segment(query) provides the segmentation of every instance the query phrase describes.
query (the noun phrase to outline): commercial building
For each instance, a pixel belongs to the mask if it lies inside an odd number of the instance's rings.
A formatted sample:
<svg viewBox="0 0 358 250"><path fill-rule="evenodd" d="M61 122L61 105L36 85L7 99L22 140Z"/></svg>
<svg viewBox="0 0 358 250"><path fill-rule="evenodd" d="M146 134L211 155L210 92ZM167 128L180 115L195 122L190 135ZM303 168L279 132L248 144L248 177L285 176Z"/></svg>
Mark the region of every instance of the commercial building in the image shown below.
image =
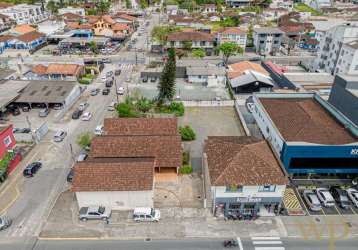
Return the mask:
<svg viewBox="0 0 358 250"><path fill-rule="evenodd" d="M346 23L341 25L338 25L326 31L325 35L321 38L318 52L316 58L313 63L313 71L326 72L332 74L340 73L339 70L348 71L352 69L340 68L336 66L341 58L340 64L344 63L343 62L343 58L349 57L353 59L357 60L357 56L352 56L346 53L342 54L342 48L343 44L349 43L357 40L358 36L358 26L350 23ZM352 61L353 65L350 65L354 70L357 63ZM347 47L351 47L348 45L344 47L346 47L347 51L352 51Z"/></svg>
<svg viewBox="0 0 358 250"><path fill-rule="evenodd" d="M334 106L342 113L354 123L358 126L358 78L353 76L343 75L336 75L333 86L331 90L328 102Z"/></svg>
<svg viewBox="0 0 358 250"><path fill-rule="evenodd" d="M327 174L341 174L358 173L358 127L355 125L332 105L322 99L318 94L310 93L258 93L253 95L254 108L253 115L265 139L269 141L277 155L279 156L287 172L291 174L306 174L310 173Z"/></svg>
<svg viewBox="0 0 358 250"><path fill-rule="evenodd" d="M250 136L209 136L205 143L203 159L205 191L205 199L207 207L210 207L215 216L225 216L230 212L239 213L243 215L256 215L265 216L274 215L274 210L279 210L284 192L288 181L279 163L267 142Z"/></svg>
<svg viewBox="0 0 358 250"><path fill-rule="evenodd" d="M265 27L263 28L254 28L253 41L256 51L257 54L264 55L274 54L280 51L283 36L284 34L285 33L278 28L273 28Z"/></svg>
<svg viewBox="0 0 358 250"><path fill-rule="evenodd" d="M42 10L41 5L17 4L19 5L10 6L6 8L0 9L0 13L9 17L16 21L17 24L36 24L47 19L49 15L46 11Z"/></svg>

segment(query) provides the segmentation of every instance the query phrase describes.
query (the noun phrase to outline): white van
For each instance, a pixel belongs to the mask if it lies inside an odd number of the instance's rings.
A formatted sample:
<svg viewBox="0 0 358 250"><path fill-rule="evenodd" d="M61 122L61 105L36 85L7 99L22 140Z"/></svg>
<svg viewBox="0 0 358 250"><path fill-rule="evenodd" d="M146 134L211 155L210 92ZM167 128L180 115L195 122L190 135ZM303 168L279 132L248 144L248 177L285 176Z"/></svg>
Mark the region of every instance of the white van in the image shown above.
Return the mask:
<svg viewBox="0 0 358 250"><path fill-rule="evenodd" d="M160 219L160 212L158 209L143 207L137 207L139 208L135 208L133 214L133 218L135 222L149 221L150 222L158 222Z"/></svg>

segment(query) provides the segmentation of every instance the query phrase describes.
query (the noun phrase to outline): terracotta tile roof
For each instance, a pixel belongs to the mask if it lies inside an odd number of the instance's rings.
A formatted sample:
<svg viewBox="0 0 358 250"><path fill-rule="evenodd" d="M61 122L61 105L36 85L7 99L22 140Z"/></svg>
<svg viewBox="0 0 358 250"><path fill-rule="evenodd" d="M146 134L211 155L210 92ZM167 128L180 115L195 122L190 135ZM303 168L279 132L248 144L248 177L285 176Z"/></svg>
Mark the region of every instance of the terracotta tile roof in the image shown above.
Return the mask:
<svg viewBox="0 0 358 250"><path fill-rule="evenodd" d="M82 66L75 64L49 64L46 71L46 74L55 74L72 75L77 75L82 68Z"/></svg>
<svg viewBox="0 0 358 250"><path fill-rule="evenodd" d="M15 5L11 3L1 2L0 3L0 9L7 8L13 6Z"/></svg>
<svg viewBox="0 0 358 250"><path fill-rule="evenodd" d="M202 32L197 31L195 32L187 31L189 32L178 32L168 35L168 41L207 41L211 42L214 40L214 36L210 34Z"/></svg>
<svg viewBox="0 0 358 250"><path fill-rule="evenodd" d="M61 16L65 17L65 19L70 20L78 20L82 18L81 16L73 13L68 12L70 13L65 13Z"/></svg>
<svg viewBox="0 0 358 250"><path fill-rule="evenodd" d="M288 26L283 26L279 27L283 32L288 33L295 33L304 32L304 27L303 27L300 25L286 25Z"/></svg>
<svg viewBox="0 0 358 250"><path fill-rule="evenodd" d="M37 64L39 65L35 65L32 69L32 72L38 74L38 75L42 75L46 74L47 68L47 67L41 64Z"/></svg>
<svg viewBox="0 0 358 250"><path fill-rule="evenodd" d="M111 191L136 191L151 190L153 189L154 159L138 159L135 161L126 161L128 160L112 162L110 161L96 162L86 161L76 164L72 187L72 192L88 192Z"/></svg>
<svg viewBox="0 0 358 250"><path fill-rule="evenodd" d="M254 63L247 61L243 61L234 64L230 64L228 74L229 78L235 78L242 75L246 70L250 70L255 71L264 75L269 76L269 74L260 64Z"/></svg>
<svg viewBox="0 0 358 250"><path fill-rule="evenodd" d="M94 158L132 158L155 157L156 161L155 167L180 167L182 159L181 140L180 136L106 136L95 137L92 141L91 146L90 156Z"/></svg>
<svg viewBox="0 0 358 250"><path fill-rule="evenodd" d="M8 35L0 35L0 42L5 42L14 38L14 36Z"/></svg>
<svg viewBox="0 0 358 250"><path fill-rule="evenodd" d="M229 35L233 34L235 35L239 35L246 34L246 31L237 27L227 27L229 28L225 28L221 33L222 34Z"/></svg>
<svg viewBox="0 0 358 250"><path fill-rule="evenodd" d="M35 31L31 32L30 32L17 37L16 39L20 40L21 41L27 43L35 40L41 37L44 37L45 35L45 34Z"/></svg>
<svg viewBox="0 0 358 250"><path fill-rule="evenodd" d="M130 29L128 25L123 23L114 23L116 24L112 25L111 29L115 31L117 31L130 30Z"/></svg>
<svg viewBox="0 0 358 250"><path fill-rule="evenodd" d="M35 31L37 30L31 26L27 24L23 24L21 25L17 25L14 29L14 31L21 34L24 34Z"/></svg>
<svg viewBox="0 0 358 250"><path fill-rule="evenodd" d="M271 119L278 129L283 137L288 141L296 141L332 145L349 144L358 140L339 123L316 101L312 98L260 98L261 102Z"/></svg>
<svg viewBox="0 0 358 250"><path fill-rule="evenodd" d="M110 24L115 24L116 23L112 18L112 17L108 15L105 15L101 17L104 21Z"/></svg>
<svg viewBox="0 0 358 250"><path fill-rule="evenodd" d="M137 18L133 16L126 14L120 14L120 15L116 17L123 19L130 21L134 21L138 19Z"/></svg>
<svg viewBox="0 0 358 250"><path fill-rule="evenodd" d="M256 138L247 136L234 137L220 136L211 137L209 136L205 143L204 151L207 155L209 174L212 187L213 186L250 185L286 185L288 181L284 174L278 161L274 155L266 141L260 140Z"/></svg>
<svg viewBox="0 0 358 250"><path fill-rule="evenodd" d="M92 24L97 22L100 17L101 16L86 16L86 18L88 21L88 22Z"/></svg>
<svg viewBox="0 0 358 250"><path fill-rule="evenodd" d="M104 121L104 130L107 135L178 135L177 118L106 118Z"/></svg>

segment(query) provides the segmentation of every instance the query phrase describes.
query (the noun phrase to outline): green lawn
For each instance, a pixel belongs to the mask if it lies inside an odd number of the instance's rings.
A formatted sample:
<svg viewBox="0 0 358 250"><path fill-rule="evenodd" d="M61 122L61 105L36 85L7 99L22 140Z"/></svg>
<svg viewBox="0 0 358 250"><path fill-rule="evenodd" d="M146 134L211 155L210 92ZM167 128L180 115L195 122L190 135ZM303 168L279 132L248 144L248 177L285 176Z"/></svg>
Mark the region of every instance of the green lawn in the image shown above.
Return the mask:
<svg viewBox="0 0 358 250"><path fill-rule="evenodd" d="M294 9L299 12L311 12L311 14L317 16L322 15L322 13L318 11L303 3L297 3L296 5L295 3Z"/></svg>

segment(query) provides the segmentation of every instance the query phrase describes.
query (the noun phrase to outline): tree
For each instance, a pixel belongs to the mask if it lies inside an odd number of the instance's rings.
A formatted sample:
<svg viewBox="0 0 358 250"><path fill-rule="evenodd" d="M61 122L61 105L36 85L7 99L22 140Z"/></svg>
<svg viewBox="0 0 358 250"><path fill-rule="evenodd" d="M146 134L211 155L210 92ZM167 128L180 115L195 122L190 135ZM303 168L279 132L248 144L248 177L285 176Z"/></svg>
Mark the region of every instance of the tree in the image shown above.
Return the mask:
<svg viewBox="0 0 358 250"><path fill-rule="evenodd" d="M119 117L129 118L132 117L137 117L141 116L137 113L132 104L125 102L117 105L116 109Z"/></svg>
<svg viewBox="0 0 358 250"><path fill-rule="evenodd" d="M204 49L200 48L196 49L193 49L192 54L193 56L197 58L201 58L205 57L206 54Z"/></svg>
<svg viewBox="0 0 358 250"><path fill-rule="evenodd" d="M165 100L172 100L175 94L175 82L176 64L176 60L175 49L173 48L169 48L168 51L168 58L162 72L158 86L159 93L158 96L158 105L162 105Z"/></svg>
<svg viewBox="0 0 358 250"><path fill-rule="evenodd" d="M81 148L85 148L90 146L92 138L90 133L89 132L85 132L79 135L78 136L76 142Z"/></svg>
<svg viewBox="0 0 358 250"><path fill-rule="evenodd" d="M224 42L226 43L222 43L219 48L220 51L223 55L223 61L224 65L227 65L229 57L235 55L238 51L239 46L235 43L231 42Z"/></svg>
<svg viewBox="0 0 358 250"><path fill-rule="evenodd" d="M103 14L108 12L110 8L111 4L109 1L102 0L98 2L96 6L97 12L103 15Z"/></svg>
<svg viewBox="0 0 358 250"><path fill-rule="evenodd" d="M57 14L58 12L59 7L58 7L57 3L56 3L52 0L50 0L47 4L46 8L53 14Z"/></svg>
<svg viewBox="0 0 358 250"><path fill-rule="evenodd" d="M91 41L89 44L90 49L94 54L98 54L99 53L96 42L95 41Z"/></svg>
<svg viewBox="0 0 358 250"><path fill-rule="evenodd" d="M151 34L152 38L157 42L161 44L165 44L167 41L167 36L173 33L181 30L180 28L172 25L167 25L169 26L157 26L153 27Z"/></svg>
<svg viewBox="0 0 358 250"><path fill-rule="evenodd" d="M183 127L179 127L179 132L183 141L191 141L196 139L196 135L193 129L188 125L187 125Z"/></svg>
<svg viewBox="0 0 358 250"><path fill-rule="evenodd" d="M192 46L192 41L184 41L183 44L183 49L186 50L191 50Z"/></svg>
<svg viewBox="0 0 358 250"><path fill-rule="evenodd" d="M125 3L126 3L126 7L127 9L131 9L132 7L131 1L130 0L126 0Z"/></svg>

